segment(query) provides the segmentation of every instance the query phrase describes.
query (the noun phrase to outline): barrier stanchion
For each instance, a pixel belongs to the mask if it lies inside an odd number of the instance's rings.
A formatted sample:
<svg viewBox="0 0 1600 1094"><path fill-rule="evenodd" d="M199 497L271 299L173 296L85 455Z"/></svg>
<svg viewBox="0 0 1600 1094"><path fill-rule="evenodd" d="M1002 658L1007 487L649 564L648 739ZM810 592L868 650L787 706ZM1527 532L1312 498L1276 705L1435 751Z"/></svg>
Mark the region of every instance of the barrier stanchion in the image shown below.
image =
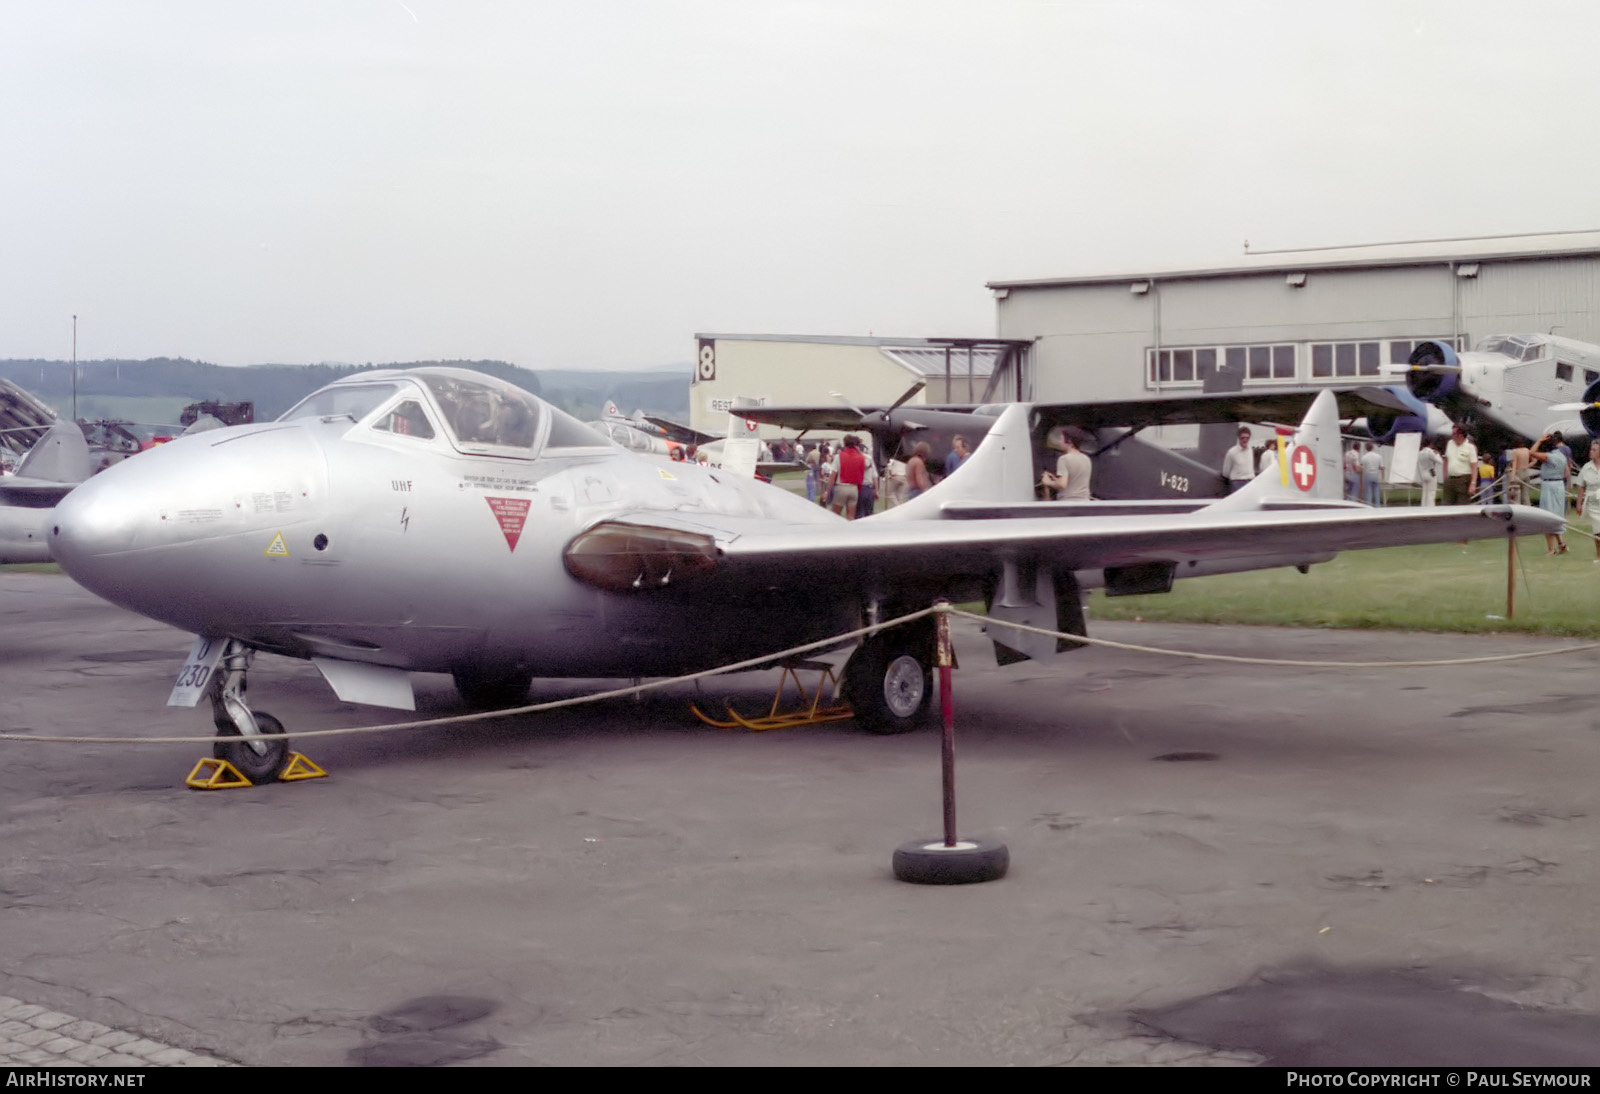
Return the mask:
<svg viewBox="0 0 1600 1094"><path fill-rule="evenodd" d="M995 880L1004 876L1009 866L1009 851L1005 844L990 840L962 840L957 836L954 776L953 654L950 641L949 618L951 607L947 600L939 600L935 605L937 645L935 662L938 670L943 728L941 746L944 828L943 840L919 840L900 845L893 855L893 869L896 877L903 881L921 884L965 884Z"/></svg>

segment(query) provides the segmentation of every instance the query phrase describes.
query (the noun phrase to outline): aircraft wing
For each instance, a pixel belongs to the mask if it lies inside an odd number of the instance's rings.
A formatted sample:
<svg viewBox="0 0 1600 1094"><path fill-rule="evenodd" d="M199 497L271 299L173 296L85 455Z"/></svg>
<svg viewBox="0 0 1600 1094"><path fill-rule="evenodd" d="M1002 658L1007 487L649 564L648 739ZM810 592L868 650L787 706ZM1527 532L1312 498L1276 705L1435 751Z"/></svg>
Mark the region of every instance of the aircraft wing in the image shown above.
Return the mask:
<svg viewBox="0 0 1600 1094"><path fill-rule="evenodd" d="M862 416L852 408L841 406L815 406L811 407L735 407L731 412L747 420L799 431L824 430L838 430L845 431L863 428ZM862 409L866 415L880 415L887 407L867 407Z"/></svg>
<svg viewBox="0 0 1600 1094"><path fill-rule="evenodd" d="M724 439L721 435L704 432L660 416L643 415L643 419L660 430L667 438L681 443L701 445Z"/></svg>
<svg viewBox="0 0 1600 1094"><path fill-rule="evenodd" d="M631 580L638 572L680 573L679 584L732 585L751 588L870 587L933 583L993 572L997 558L1025 556L1064 570L1094 570L1169 563L1180 578L1186 565L1244 559L1324 556L1337 551L1560 531L1560 520L1535 508L1500 506L1392 509L1340 508L1290 511L1202 511L1185 515L1075 516L899 521L870 520L798 527L774 533L766 521L741 522L709 515L643 513L612 518L579 537L569 549L569 563L590 544L608 543L607 556L632 556L619 569ZM704 560L698 568L671 561L691 553Z"/></svg>
<svg viewBox="0 0 1600 1094"><path fill-rule="evenodd" d="M51 508L78 484L12 476L0 477L0 504L33 508Z"/></svg>
<svg viewBox="0 0 1600 1094"><path fill-rule="evenodd" d="M1324 390L1285 448L1289 463L1265 470L1239 492L1192 512L1124 512L1031 503L1035 478L1027 406L1010 406L962 467L924 494L884 514L853 522L778 524L767 518L678 510L635 511L617 514L579 534L566 546L565 563L572 576L612 591L647 596L666 585L724 592L853 588L868 593L917 589L921 602L992 579L1007 560L1030 561L1064 571L1104 571L1108 585L1118 569L1143 568L1168 577L1320 560L1344 550L1557 532L1563 519L1535 508L1510 506L1373 509L1349 505L1342 500L1342 460L1335 395Z"/></svg>
<svg viewBox="0 0 1600 1094"><path fill-rule="evenodd" d="M1240 422L1299 422L1323 387L1290 390L1196 394L1187 396L1094 402L1035 404L1042 421L1049 425L1074 425L1087 429ZM1376 410L1408 411L1408 405L1395 393L1379 386L1332 389L1338 404L1338 416L1345 419L1364 416Z"/></svg>
<svg viewBox="0 0 1600 1094"><path fill-rule="evenodd" d="M1324 390L1334 390L1341 419L1359 417L1380 409L1406 413L1410 406L1395 392L1376 385L1342 389L1306 388L1168 396L1137 399L1033 404L1045 425L1073 425L1088 429L1115 427L1129 428L1162 425L1244 422L1296 422L1305 414L1316 396ZM731 412L752 421L798 430L853 430L865 428L887 411L888 407L872 406L857 409L844 406L736 407ZM906 405L899 410L914 421L918 414L972 412L975 407Z"/></svg>

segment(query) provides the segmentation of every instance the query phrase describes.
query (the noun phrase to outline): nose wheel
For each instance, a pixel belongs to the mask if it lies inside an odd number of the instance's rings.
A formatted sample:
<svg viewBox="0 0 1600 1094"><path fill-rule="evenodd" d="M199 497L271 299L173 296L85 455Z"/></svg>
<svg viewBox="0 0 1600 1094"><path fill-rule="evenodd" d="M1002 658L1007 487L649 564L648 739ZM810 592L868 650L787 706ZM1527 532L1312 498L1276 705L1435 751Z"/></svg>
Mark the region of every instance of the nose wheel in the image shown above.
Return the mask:
<svg viewBox="0 0 1600 1094"><path fill-rule="evenodd" d="M283 725L272 715L258 711L248 711L257 729L254 733L246 735L231 721L215 720L218 735L236 739L214 742L213 754L216 759L227 761L253 784L260 785L277 781L288 763L290 756L289 744Z"/></svg>
<svg viewBox="0 0 1600 1094"><path fill-rule="evenodd" d="M226 761L253 784L258 785L277 781L290 761L291 753L283 725L269 713L251 710L245 700L247 670L254 651L239 641L230 639L210 682L209 695L212 704L213 720L218 736L228 738L214 743L213 754L216 759Z"/></svg>

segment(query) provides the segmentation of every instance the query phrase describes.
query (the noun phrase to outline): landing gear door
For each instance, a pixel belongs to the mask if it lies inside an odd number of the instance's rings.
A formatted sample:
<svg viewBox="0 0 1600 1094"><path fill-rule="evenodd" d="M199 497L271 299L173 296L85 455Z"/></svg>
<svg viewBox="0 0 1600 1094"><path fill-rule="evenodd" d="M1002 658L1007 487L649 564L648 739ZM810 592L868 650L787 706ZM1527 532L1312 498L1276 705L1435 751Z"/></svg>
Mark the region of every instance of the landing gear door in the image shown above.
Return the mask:
<svg viewBox="0 0 1600 1094"><path fill-rule="evenodd" d="M1001 577L987 614L996 620L1079 635L1087 634L1079 588L1071 572L1057 575L1047 566L1028 560L1006 560ZM1032 658L1043 660L1056 653L1084 647L1064 639L1021 631L1008 627L994 626L987 629L993 642L997 664L1005 665Z"/></svg>
<svg viewBox="0 0 1600 1094"><path fill-rule="evenodd" d="M167 706L195 707L200 698L205 695L213 673L227 645L227 639L199 636L194 642L167 701Z"/></svg>

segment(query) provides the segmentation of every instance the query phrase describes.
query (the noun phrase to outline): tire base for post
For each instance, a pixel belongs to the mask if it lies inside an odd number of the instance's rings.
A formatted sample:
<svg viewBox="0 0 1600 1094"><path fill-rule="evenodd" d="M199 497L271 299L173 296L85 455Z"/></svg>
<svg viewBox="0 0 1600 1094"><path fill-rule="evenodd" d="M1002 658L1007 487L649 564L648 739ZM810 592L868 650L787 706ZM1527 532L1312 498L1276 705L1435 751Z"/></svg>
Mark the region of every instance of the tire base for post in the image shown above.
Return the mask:
<svg viewBox="0 0 1600 1094"><path fill-rule="evenodd" d="M946 847L942 838L909 842L897 848L893 856L893 872L898 880L917 884L940 885L968 884L997 880L1005 876L1009 866L1009 851L1005 844L989 840L958 840L956 847Z"/></svg>

